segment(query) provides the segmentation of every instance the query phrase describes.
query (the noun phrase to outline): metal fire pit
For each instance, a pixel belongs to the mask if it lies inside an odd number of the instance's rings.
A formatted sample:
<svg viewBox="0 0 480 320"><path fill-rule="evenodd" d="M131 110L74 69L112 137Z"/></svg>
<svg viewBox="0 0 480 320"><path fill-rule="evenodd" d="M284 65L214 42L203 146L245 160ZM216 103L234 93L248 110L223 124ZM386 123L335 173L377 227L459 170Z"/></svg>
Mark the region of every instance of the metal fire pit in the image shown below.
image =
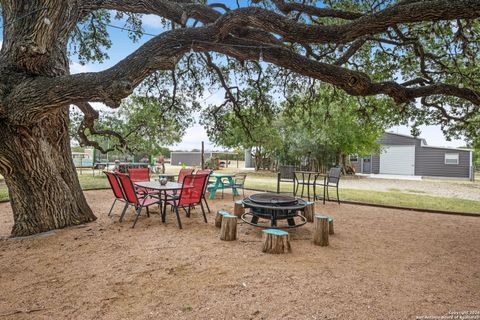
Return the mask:
<svg viewBox="0 0 480 320"><path fill-rule="evenodd" d="M243 214L241 218L244 222L253 226L267 228L293 228L301 226L307 222L305 217L301 214L307 204L305 200L282 194L270 193L261 193L257 194L254 194L242 200L243 206L250 209L250 211ZM278 220L286 220L289 225L278 225ZM258 222L262 220L269 220L270 225Z"/></svg>

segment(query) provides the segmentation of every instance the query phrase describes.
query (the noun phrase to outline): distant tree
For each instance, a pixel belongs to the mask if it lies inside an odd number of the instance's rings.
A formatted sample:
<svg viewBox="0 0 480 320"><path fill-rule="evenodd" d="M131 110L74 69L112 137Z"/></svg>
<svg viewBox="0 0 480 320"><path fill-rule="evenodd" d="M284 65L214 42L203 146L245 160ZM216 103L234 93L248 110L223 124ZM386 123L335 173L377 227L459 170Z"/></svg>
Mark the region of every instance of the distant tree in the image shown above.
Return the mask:
<svg viewBox="0 0 480 320"><path fill-rule="evenodd" d="M218 106L211 106L203 113L203 117L201 122L204 126L211 141L218 145L230 148L236 148L251 149L255 162L255 169L269 169L273 164L273 159L276 153L277 148L281 143L279 133L277 129L273 124L275 120L278 109L272 101L272 97L262 94L269 90L261 91L254 87L243 90L242 95L233 103L222 110L218 110Z"/></svg>
<svg viewBox="0 0 480 320"><path fill-rule="evenodd" d="M72 114L72 136L76 138L82 147L86 141L104 153L109 152L150 155L164 154L169 156L170 152L164 146L180 142L187 128L195 121L191 115L192 109L178 103L172 108L170 100L163 101L155 97L134 95L125 100L116 112L105 112L101 114L95 124L94 132L82 128L83 118L76 113ZM91 137L100 133L104 135L94 141L90 141Z"/></svg>
<svg viewBox="0 0 480 320"><path fill-rule="evenodd" d="M366 155L378 151L380 147L376 142L387 127L397 123L401 118L383 113L387 104L392 103L390 100L377 98L358 98L347 95L331 86L323 84L317 88L311 96L307 96L289 99L290 102L284 104L284 108L279 123L279 128L283 142L283 147L280 151L281 158L290 163L299 161L306 158L315 159L318 165L326 170L331 165L347 165L347 156L351 154Z"/></svg>

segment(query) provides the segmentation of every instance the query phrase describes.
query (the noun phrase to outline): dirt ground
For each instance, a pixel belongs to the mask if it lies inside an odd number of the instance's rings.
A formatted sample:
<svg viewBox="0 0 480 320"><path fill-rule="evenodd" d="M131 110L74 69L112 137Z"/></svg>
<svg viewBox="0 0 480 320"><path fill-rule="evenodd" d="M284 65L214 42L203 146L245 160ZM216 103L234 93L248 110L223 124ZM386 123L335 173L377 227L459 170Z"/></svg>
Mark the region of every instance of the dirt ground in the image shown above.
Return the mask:
<svg viewBox="0 0 480 320"><path fill-rule="evenodd" d="M142 216L135 229L130 228L134 211L129 211L126 222L118 223L119 205L111 218L106 216L112 199L110 190L86 192L87 198L99 219L86 226L61 230L44 235L20 240L0 239L0 319L359 319L413 319L417 316L437 316L459 311L480 310L480 219L347 205L317 204L316 211L335 218L335 235L330 237L330 247L317 247L311 242L313 226L309 224L291 232L293 253L285 255L269 255L261 252L261 231L253 227L240 223L237 242L219 241L219 229L214 228L214 212L208 215L209 223L205 224L199 213L194 211L190 219L183 216L184 230L177 229L172 214L168 213L167 224L162 224L158 215ZM0 203L0 235L7 236L12 223L10 206ZM223 200L209 201L213 210L233 208L230 194Z"/></svg>

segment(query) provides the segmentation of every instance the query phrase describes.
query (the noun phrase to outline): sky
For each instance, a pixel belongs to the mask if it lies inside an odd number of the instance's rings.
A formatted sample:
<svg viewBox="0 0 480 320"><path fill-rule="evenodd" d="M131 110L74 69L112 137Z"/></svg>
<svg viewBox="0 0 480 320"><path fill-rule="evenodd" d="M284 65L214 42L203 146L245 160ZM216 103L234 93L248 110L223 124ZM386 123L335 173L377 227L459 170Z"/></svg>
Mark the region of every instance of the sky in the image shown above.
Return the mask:
<svg viewBox="0 0 480 320"><path fill-rule="evenodd" d="M70 68L72 73L91 72L100 71L108 68L115 64L153 37L145 34L138 42L134 43L127 37L127 32L117 29L109 27L108 29L112 42L112 46L108 51L110 59L102 63L90 63L86 65L81 65L75 57L71 57L71 63ZM175 150L184 150L199 149L202 141L204 141L206 150L222 149L210 142L205 130L198 122L186 131L181 143L169 147ZM438 146L456 147L465 146L464 140L457 140L447 141L438 126L420 126L421 133L421 137L426 139L429 145ZM158 34L163 31L161 21L159 17L152 15L144 15L142 19L144 31L150 34ZM219 103L223 101L223 93L219 93L213 94L207 94L200 100L203 105ZM386 131L397 133L406 134L410 134L410 128L406 126L398 126L389 129ZM112 19L111 24L122 27L124 22ZM109 110L100 103L93 103L97 108L103 110ZM224 2L232 3L232 0ZM2 39L0 37L0 48Z"/></svg>

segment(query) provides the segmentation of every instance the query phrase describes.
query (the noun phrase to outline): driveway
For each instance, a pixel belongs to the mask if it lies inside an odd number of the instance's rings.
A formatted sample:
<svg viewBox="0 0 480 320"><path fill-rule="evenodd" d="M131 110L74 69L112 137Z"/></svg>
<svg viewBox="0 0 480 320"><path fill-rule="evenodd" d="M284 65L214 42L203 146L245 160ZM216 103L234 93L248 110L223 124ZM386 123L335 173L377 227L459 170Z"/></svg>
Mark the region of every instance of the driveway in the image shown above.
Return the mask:
<svg viewBox="0 0 480 320"><path fill-rule="evenodd" d="M340 183L340 188L359 189L385 191L400 191L413 194L418 194L454 198L474 200L480 201L480 182L446 181L424 180L417 181L413 180L387 179L365 178L359 178L357 179L342 179Z"/></svg>
<svg viewBox="0 0 480 320"><path fill-rule="evenodd" d="M437 180L417 180L372 178L363 176L342 178L340 182L340 188L369 190L378 191L394 191L412 194L435 196L440 197L455 198L480 201L480 182ZM276 182L276 178L258 177L251 177L247 178L256 182L272 183Z"/></svg>

